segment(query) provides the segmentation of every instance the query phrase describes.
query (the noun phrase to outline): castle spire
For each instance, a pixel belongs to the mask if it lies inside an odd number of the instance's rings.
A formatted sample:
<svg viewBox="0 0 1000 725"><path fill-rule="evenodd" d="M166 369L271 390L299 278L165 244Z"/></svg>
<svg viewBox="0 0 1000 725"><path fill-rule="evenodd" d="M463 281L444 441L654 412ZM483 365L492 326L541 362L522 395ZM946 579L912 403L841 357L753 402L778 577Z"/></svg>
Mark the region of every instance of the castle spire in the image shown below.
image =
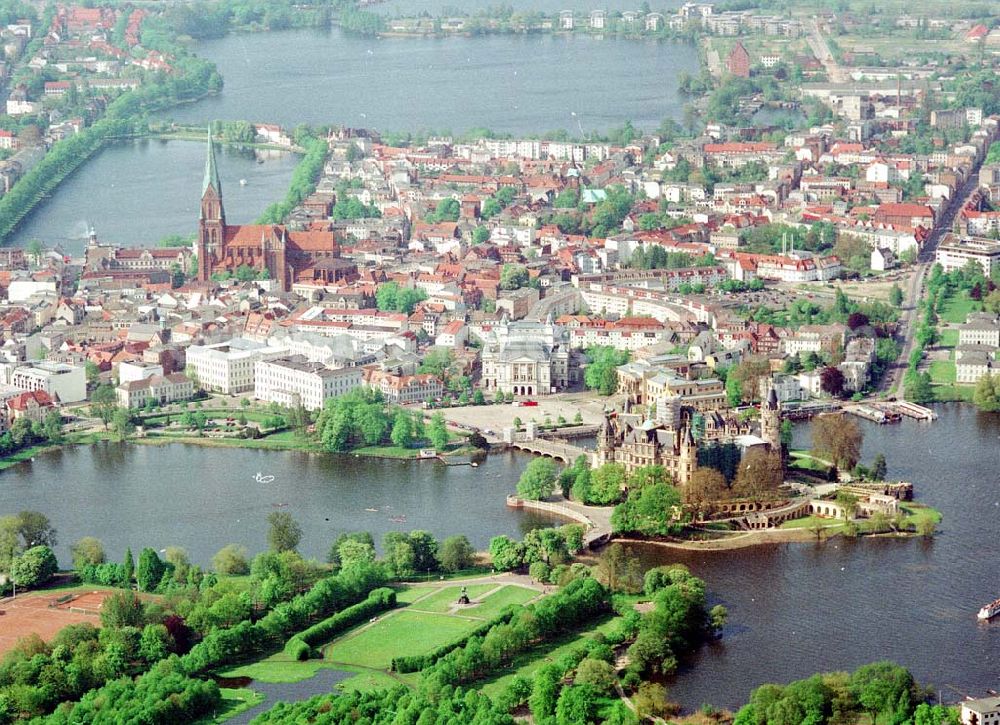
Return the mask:
<svg viewBox="0 0 1000 725"><path fill-rule="evenodd" d="M207 136L207 153L203 183L203 195L211 186L220 200L222 195L222 187L217 168L212 137L211 125L209 125Z"/></svg>

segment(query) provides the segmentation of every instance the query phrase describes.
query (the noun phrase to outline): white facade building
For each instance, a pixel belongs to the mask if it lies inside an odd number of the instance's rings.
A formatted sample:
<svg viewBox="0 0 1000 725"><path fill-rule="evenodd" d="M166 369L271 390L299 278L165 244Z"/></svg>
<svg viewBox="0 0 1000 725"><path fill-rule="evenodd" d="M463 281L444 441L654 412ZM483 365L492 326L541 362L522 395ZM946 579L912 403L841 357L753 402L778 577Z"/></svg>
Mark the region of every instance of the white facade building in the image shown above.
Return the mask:
<svg viewBox="0 0 1000 725"><path fill-rule="evenodd" d="M265 402L273 402L290 407L302 406L308 410L320 410L327 399L343 395L363 385L363 374L361 368L351 367L335 369L329 368L318 362L310 362L303 356L296 356L259 360L255 364L254 387L254 397Z"/></svg>
<svg viewBox="0 0 1000 725"><path fill-rule="evenodd" d="M43 390L56 401L63 404L84 401L86 397L86 377L84 367L63 363L42 361L28 364L14 369L11 375L10 384L17 389L27 391Z"/></svg>
<svg viewBox="0 0 1000 725"><path fill-rule="evenodd" d="M204 389L231 395L250 391L254 389L255 365L257 361L275 358L287 353L287 349L283 347L273 347L241 338L235 338L227 342L208 345L194 345L188 348L186 356L187 371L193 374L198 384Z"/></svg>

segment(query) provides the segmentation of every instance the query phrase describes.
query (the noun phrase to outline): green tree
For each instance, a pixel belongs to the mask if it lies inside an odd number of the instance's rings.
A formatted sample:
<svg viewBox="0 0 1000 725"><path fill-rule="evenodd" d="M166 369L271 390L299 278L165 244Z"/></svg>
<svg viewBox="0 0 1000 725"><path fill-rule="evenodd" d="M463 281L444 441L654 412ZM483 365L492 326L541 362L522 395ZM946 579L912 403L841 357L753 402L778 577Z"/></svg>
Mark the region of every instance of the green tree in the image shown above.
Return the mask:
<svg viewBox="0 0 1000 725"><path fill-rule="evenodd" d="M130 547L126 549L123 564L123 580L126 588L131 588L133 579L135 572L135 561Z"/></svg>
<svg viewBox="0 0 1000 725"><path fill-rule="evenodd" d="M144 627L141 635L139 647L139 654L148 664L156 663L168 655L174 643L166 626L160 623L151 623Z"/></svg>
<svg viewBox="0 0 1000 725"><path fill-rule="evenodd" d="M56 557L49 546L40 545L29 548L19 555L14 557L10 567L10 574L13 580L17 585L25 587L33 587L42 585L49 581L58 569Z"/></svg>
<svg viewBox="0 0 1000 725"><path fill-rule="evenodd" d="M615 463L607 463L590 472L590 485L585 503L595 505L605 506L619 501L622 496L626 481L626 473L623 465Z"/></svg>
<svg viewBox="0 0 1000 725"><path fill-rule="evenodd" d="M391 434L391 440L394 445L403 448L411 447L413 438L412 425L412 421L410 415L404 410L400 409L395 415L394 422Z"/></svg>
<svg viewBox="0 0 1000 725"><path fill-rule="evenodd" d="M100 419L107 431L117 409L117 398L115 390L113 386L109 384L103 384L97 386L91 397L91 402L90 411L91 415Z"/></svg>
<svg viewBox="0 0 1000 725"><path fill-rule="evenodd" d="M218 551L212 558L213 569L217 573L224 576L238 576L248 574L250 569L246 547L236 544L229 544Z"/></svg>
<svg viewBox="0 0 1000 725"><path fill-rule="evenodd" d="M443 414L439 411L433 414L427 430L427 434L430 441L436 450L440 451L446 448L449 440L449 436Z"/></svg>
<svg viewBox="0 0 1000 725"><path fill-rule="evenodd" d="M988 373L980 377L976 384L973 395L973 403L981 410L985 412L993 412L1000 411L1000 375L992 375Z"/></svg>
<svg viewBox="0 0 1000 725"><path fill-rule="evenodd" d="M55 547L57 543L57 533L47 516L38 511L25 510L16 514L17 530L23 549L41 545Z"/></svg>
<svg viewBox="0 0 1000 725"><path fill-rule="evenodd" d="M899 308L902 306L904 298L903 293L898 284L894 283L889 294L889 303L894 307Z"/></svg>
<svg viewBox="0 0 1000 725"><path fill-rule="evenodd" d="M112 415L110 429L112 439L120 442L124 441L135 432L135 425L130 410L123 408L116 408Z"/></svg>
<svg viewBox="0 0 1000 725"><path fill-rule="evenodd" d="M302 539L302 528L289 513L281 511L274 511L267 516L269 528L267 536L268 544L271 550L279 552L288 551L294 551Z"/></svg>
<svg viewBox="0 0 1000 725"><path fill-rule="evenodd" d="M71 552L74 569L78 570L85 566L95 566L105 562L105 551L102 543L98 538L88 536L80 539L71 546Z"/></svg>
<svg viewBox="0 0 1000 725"><path fill-rule="evenodd" d="M145 609L142 601L136 593L130 592L118 592L106 598L102 604L100 614L102 626L109 629L121 629L125 627L142 627L145 619Z"/></svg>
<svg viewBox="0 0 1000 725"><path fill-rule="evenodd" d="M557 702L556 711L556 725L584 725L595 721L597 705L597 693L589 685L575 685L562 688Z"/></svg>
<svg viewBox="0 0 1000 725"><path fill-rule="evenodd" d="M524 545L506 536L501 535L491 539L489 547L490 557L494 567L501 571L509 571L518 569L524 564Z"/></svg>
<svg viewBox="0 0 1000 725"><path fill-rule="evenodd" d="M500 276L500 287L504 290L513 290L518 289L527 285L529 280L529 276L527 268L521 265L508 263L503 265Z"/></svg>
<svg viewBox="0 0 1000 725"><path fill-rule="evenodd" d="M597 346L586 349L586 352L589 362L584 372L584 385L589 389L598 391L602 395L611 395L615 393L618 385L617 368L629 361L629 352L621 351L609 346Z"/></svg>
<svg viewBox="0 0 1000 725"><path fill-rule="evenodd" d="M586 685L592 687L598 695L609 695L614 688L616 681L615 669L611 664L603 660L587 657L577 667L574 683L578 685Z"/></svg>
<svg viewBox="0 0 1000 725"><path fill-rule="evenodd" d="M551 459L540 457L532 460L524 470L517 484L517 493L519 497L529 500L542 500L552 495L557 474L555 465Z"/></svg>
<svg viewBox="0 0 1000 725"><path fill-rule="evenodd" d="M455 535L445 539L442 543L439 556L441 568L449 572L456 572L470 567L474 561L475 551L467 537L463 535Z"/></svg>
<svg viewBox="0 0 1000 725"><path fill-rule="evenodd" d="M163 575L164 570L164 566L155 550L147 547L142 549L139 556L136 572L136 580L140 591L149 592L155 591Z"/></svg>

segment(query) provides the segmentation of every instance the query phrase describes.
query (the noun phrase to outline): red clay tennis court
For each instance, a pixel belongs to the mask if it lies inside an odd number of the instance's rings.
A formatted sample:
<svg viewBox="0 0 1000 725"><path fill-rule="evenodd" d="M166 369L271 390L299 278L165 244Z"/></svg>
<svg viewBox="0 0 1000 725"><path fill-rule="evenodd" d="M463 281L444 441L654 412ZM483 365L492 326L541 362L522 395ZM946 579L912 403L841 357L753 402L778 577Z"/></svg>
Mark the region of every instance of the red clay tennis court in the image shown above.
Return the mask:
<svg viewBox="0 0 1000 725"><path fill-rule="evenodd" d="M88 622L100 626L99 613L103 600L113 592L106 591L75 592L71 594L41 591L18 595L15 599L7 598L0 600L0 655L12 649L19 639L33 633L48 641L61 629L69 624Z"/></svg>

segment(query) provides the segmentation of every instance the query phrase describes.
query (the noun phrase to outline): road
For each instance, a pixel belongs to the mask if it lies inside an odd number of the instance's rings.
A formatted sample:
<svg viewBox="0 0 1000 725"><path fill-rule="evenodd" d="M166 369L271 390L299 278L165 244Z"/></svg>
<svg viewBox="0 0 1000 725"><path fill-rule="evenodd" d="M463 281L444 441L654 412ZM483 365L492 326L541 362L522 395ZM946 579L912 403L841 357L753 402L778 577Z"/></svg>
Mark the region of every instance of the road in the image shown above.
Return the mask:
<svg viewBox="0 0 1000 725"><path fill-rule="evenodd" d="M815 56L823 65L831 82L836 83L846 83L849 79L848 75L836 60L820 30L818 22L814 19L809 21L810 33L807 40Z"/></svg>
<svg viewBox="0 0 1000 725"><path fill-rule="evenodd" d="M904 293L903 311L900 318L897 334L902 344L900 357L884 376L879 386L880 391L902 395L902 380L908 365L910 355L916 344L915 335L919 320L918 304L922 296L926 276L934 262L936 249L944 235L952 230L956 216L978 188L978 177L979 167L977 163L965 184L961 187L936 223L933 231L921 249L916 271Z"/></svg>

